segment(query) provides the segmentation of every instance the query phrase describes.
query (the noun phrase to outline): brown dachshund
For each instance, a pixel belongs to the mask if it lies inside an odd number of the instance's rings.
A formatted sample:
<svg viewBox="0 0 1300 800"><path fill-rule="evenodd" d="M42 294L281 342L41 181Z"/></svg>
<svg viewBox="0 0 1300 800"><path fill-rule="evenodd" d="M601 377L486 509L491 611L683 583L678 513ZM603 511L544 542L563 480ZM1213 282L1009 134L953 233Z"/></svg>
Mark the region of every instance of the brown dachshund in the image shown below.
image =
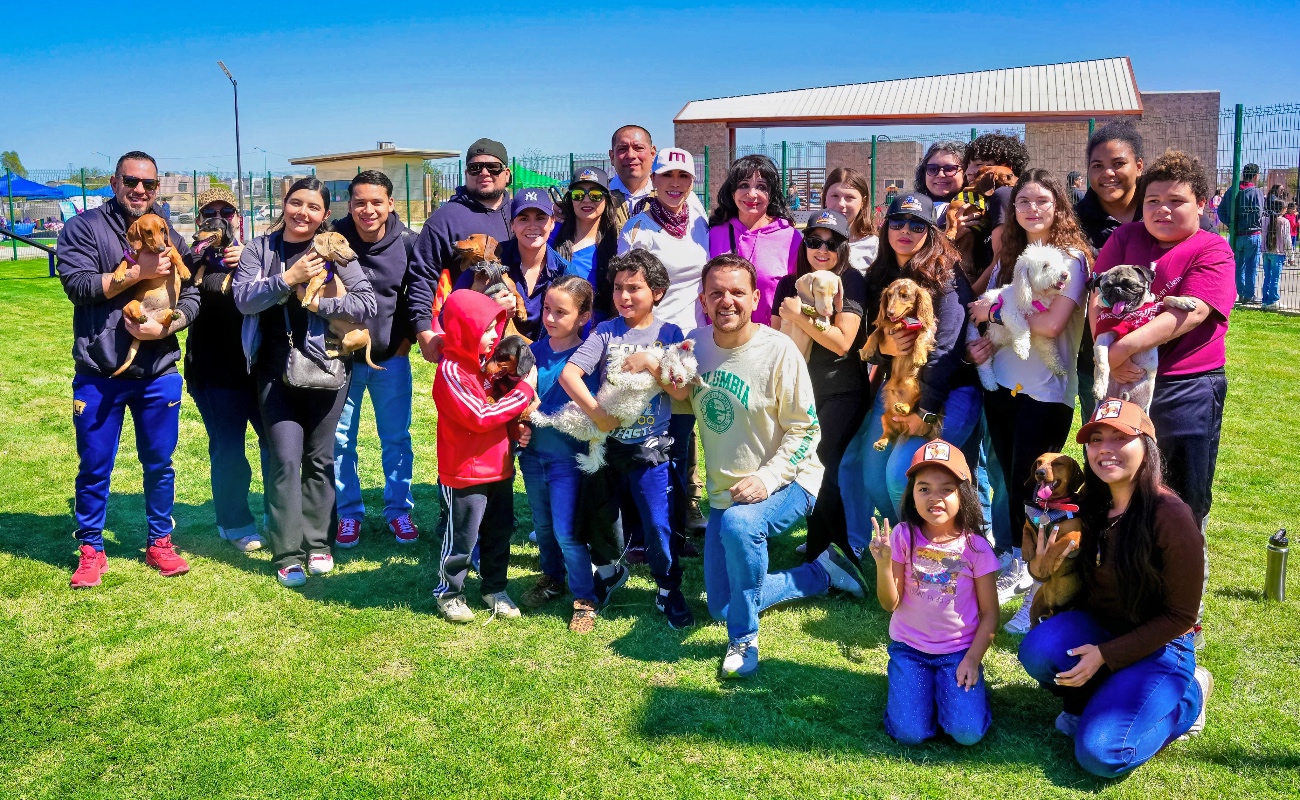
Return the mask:
<svg viewBox="0 0 1300 800"><path fill-rule="evenodd" d="M348 294L336 271L358 257L341 234L334 232L319 233L313 238L310 250L320 255L329 265L296 291L303 306L309 305L318 295L323 298L340 298ZM337 349L330 347L331 343L327 336L326 354L331 357L342 357L362 350L365 362L372 368L381 370L386 369L373 363L371 356L371 337L366 325L331 319L329 325L331 332L338 337Z"/></svg>
<svg viewBox="0 0 1300 800"><path fill-rule="evenodd" d="M874 328L860 352L862 360L872 359L879 350L885 336L903 330L916 330L918 334L911 351L907 354L894 356L889 378L883 387L885 412L882 417L882 437L872 445L876 450L883 451L891 441L906 433L905 427L891 420L894 415L907 415L914 411L921 392L918 377L920 368L925 365L934 346L937 326L930 293L911 279L898 279L891 283L882 294L879 311L874 322Z"/></svg>
<svg viewBox="0 0 1300 800"><path fill-rule="evenodd" d="M190 280L190 273L172 245L168 224L159 215L147 213L131 224L126 233L128 248L121 263L112 275L112 284L120 284L126 280L128 270L132 261L154 267L162 255L170 251L172 268L169 274L139 281L135 284L133 298L123 309L123 317L142 325L151 319L160 323L165 329L181 316L176 307L183 282ZM125 361L111 376L116 377L123 373L133 362L139 350L140 341L133 338Z"/></svg>
<svg viewBox="0 0 1300 800"><path fill-rule="evenodd" d="M474 276L471 289L492 296L505 292L511 293L515 299L514 319L507 326L506 335L519 335L531 344L531 339L522 336L513 324L514 320L522 322L527 319L527 311L524 300L515 283L497 256L498 242L492 237L482 234L475 234L466 239L455 243L453 247L459 256L461 272L471 271Z"/></svg>
<svg viewBox="0 0 1300 800"><path fill-rule="evenodd" d="M1080 543L1082 525L1079 515L1078 496L1084 484L1083 472L1078 463L1070 456L1059 453L1045 453L1036 460L1028 481L1036 485L1033 505L1027 505L1022 548L1030 560L1037 550L1038 524L1045 524L1048 538L1055 531L1058 538L1046 554L1046 564L1060 563L1049 574L1032 576L1042 582L1031 605L1030 627L1068 607L1083 587L1076 560Z"/></svg>

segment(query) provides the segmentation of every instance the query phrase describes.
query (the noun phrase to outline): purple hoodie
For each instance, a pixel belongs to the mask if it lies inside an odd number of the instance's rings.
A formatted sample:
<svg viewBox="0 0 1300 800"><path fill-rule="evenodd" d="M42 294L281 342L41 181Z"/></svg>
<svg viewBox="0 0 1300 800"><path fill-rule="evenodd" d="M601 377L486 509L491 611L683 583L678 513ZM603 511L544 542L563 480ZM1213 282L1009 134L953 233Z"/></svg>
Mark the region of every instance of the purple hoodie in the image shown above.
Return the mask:
<svg viewBox="0 0 1300 800"><path fill-rule="evenodd" d="M752 231L746 230L736 218L725 224L711 227L709 233L709 258L732 252L752 262L757 272L758 304L752 316L753 321L769 325L772 317L772 304L777 284L782 277L795 272L799 249L802 245L802 235L791 223L783 219L775 219L767 225Z"/></svg>

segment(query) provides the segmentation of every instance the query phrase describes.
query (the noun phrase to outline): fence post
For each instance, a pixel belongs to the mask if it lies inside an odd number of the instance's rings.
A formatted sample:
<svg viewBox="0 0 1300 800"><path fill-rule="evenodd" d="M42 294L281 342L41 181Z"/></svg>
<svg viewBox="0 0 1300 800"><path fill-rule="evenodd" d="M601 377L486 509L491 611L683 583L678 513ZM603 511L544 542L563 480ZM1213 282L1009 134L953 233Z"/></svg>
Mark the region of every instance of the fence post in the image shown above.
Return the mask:
<svg viewBox="0 0 1300 800"><path fill-rule="evenodd" d="M970 140L973 141L978 137L977 129L973 126L970 131Z"/></svg>
<svg viewBox="0 0 1300 800"><path fill-rule="evenodd" d="M1235 248L1235 226L1236 218L1235 207L1239 199L1240 191L1239 185L1241 177L1243 149L1242 139L1244 110L1243 104L1235 104L1234 138L1233 145L1233 174L1230 189L1235 190L1232 196L1234 208L1228 209L1229 215L1228 227L1229 231L1228 243Z"/></svg>
<svg viewBox="0 0 1300 800"><path fill-rule="evenodd" d="M193 222L197 231L198 219L198 212L197 199L198 195L197 188L197 170L193 170L192 176L193 209L192 212Z"/></svg>
<svg viewBox="0 0 1300 800"><path fill-rule="evenodd" d="M1095 132L1096 123L1094 118L1089 118L1088 123L1088 130L1089 140Z"/></svg>
<svg viewBox="0 0 1300 800"><path fill-rule="evenodd" d="M516 193L517 177L517 159L512 156L510 168L511 172L510 187L510 192L512 196Z"/></svg>
<svg viewBox="0 0 1300 800"><path fill-rule="evenodd" d="M405 181L406 203L406 223L409 228L411 224L411 198L409 161L405 166Z"/></svg>
<svg viewBox="0 0 1300 800"><path fill-rule="evenodd" d="M873 135L871 139L870 162L870 191L873 195L869 199L873 209L877 203L878 194L877 183L877 136Z"/></svg>
<svg viewBox="0 0 1300 800"><path fill-rule="evenodd" d="M5 171L6 179L6 187L8 195L9 223L9 230L12 232L15 226L14 218L15 214L12 190L12 173L7 167ZM9 236L12 246L12 260L17 261L17 240Z"/></svg>
<svg viewBox="0 0 1300 800"><path fill-rule="evenodd" d="M788 152L788 143L784 139L781 144L781 185L780 189L783 196L786 192L786 188L788 184L788 162L787 158Z"/></svg>
<svg viewBox="0 0 1300 800"><path fill-rule="evenodd" d="M703 152L704 170L704 179L703 183L704 193L704 205L707 214L710 210L709 175L710 177L709 161L710 155L708 146L706 145Z"/></svg>
<svg viewBox="0 0 1300 800"><path fill-rule="evenodd" d="M569 180L571 180L575 172L576 161L575 160L575 155L572 151L569 154Z"/></svg>
<svg viewBox="0 0 1300 800"><path fill-rule="evenodd" d="M80 179L81 191L83 202L83 213L85 209L86 211L87 195L85 180L85 169L81 167L80 174Z"/></svg>
<svg viewBox="0 0 1300 800"><path fill-rule="evenodd" d="M268 169L266 179L266 192L268 203L268 223L274 218L273 209L273 196L272 185L273 179L270 171Z"/></svg>

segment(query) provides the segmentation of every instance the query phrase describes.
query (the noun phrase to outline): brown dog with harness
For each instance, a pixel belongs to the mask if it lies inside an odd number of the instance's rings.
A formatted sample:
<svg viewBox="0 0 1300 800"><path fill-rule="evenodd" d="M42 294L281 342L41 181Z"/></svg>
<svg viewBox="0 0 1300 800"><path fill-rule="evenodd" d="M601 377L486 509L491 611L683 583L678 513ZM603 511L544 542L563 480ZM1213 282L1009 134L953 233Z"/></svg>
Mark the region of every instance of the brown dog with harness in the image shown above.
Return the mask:
<svg viewBox="0 0 1300 800"><path fill-rule="evenodd" d="M1028 555L1038 553L1039 529L1043 529L1044 544L1054 533L1056 538L1044 555L1029 562L1031 575L1042 584L1035 595L1030 612L1031 629L1042 620L1068 608L1083 587L1076 563L1082 530L1082 522L1079 515L1079 496L1084 484L1083 471L1073 457L1060 453L1046 453L1036 459L1030 481L1036 485L1033 505L1025 505L1026 521L1023 530L1022 551ZM1054 565L1049 574L1036 574L1033 568Z"/></svg>
<svg viewBox="0 0 1300 800"><path fill-rule="evenodd" d="M131 264L156 265L163 254L170 252L172 267L169 274L143 280L135 284L133 298L123 309L123 317L142 325L154 319L166 330L174 321L182 316L176 308L183 282L190 280L190 273L172 244L168 224L162 217L148 212L133 222L126 232L127 245L122 262L112 274L112 284L124 283ZM133 338L125 361L110 377L117 377L128 369L138 354L140 340Z"/></svg>

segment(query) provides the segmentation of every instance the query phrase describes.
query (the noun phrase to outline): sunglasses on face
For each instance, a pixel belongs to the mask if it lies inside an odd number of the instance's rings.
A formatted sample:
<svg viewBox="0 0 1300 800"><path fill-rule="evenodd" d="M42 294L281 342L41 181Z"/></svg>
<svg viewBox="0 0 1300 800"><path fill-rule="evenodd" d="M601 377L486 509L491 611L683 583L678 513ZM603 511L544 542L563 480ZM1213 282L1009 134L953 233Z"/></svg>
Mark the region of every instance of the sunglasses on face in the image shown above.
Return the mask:
<svg viewBox="0 0 1300 800"><path fill-rule="evenodd" d="M149 179L126 175L122 175L118 179L126 186L133 189L142 184L147 192L156 190L159 184L159 179Z"/></svg>
<svg viewBox="0 0 1300 800"><path fill-rule="evenodd" d="M466 170L467 174L471 176L479 176L485 171L493 177L499 176L505 169L504 165L497 163L484 163L480 162L467 165Z"/></svg>
<svg viewBox="0 0 1300 800"><path fill-rule="evenodd" d="M912 219L892 218L888 220L888 228L895 231L900 231L906 226L909 231L915 234L920 234L925 232L928 228L928 224L922 221Z"/></svg>
<svg viewBox="0 0 1300 800"><path fill-rule="evenodd" d="M588 190L580 189L572 189L569 194L572 201L577 202L581 202L585 199L589 199L594 203L600 203L605 199L606 195L605 191L598 189L592 189Z"/></svg>
<svg viewBox="0 0 1300 800"><path fill-rule="evenodd" d="M951 164L947 165L936 165L932 164L925 167L926 176L935 177L942 175L946 177L951 177L957 174L960 170L960 166Z"/></svg>
<svg viewBox="0 0 1300 800"><path fill-rule="evenodd" d="M228 206L224 206L218 210L214 208L206 208L201 210L201 216L208 219L216 218L219 214L222 218L231 219L237 215L237 210Z"/></svg>
<svg viewBox="0 0 1300 800"><path fill-rule="evenodd" d="M803 240L805 247L813 251L825 249L829 251L833 251L837 250L841 242L840 238L833 236L828 238L824 238L815 234L809 233L804 235Z"/></svg>

